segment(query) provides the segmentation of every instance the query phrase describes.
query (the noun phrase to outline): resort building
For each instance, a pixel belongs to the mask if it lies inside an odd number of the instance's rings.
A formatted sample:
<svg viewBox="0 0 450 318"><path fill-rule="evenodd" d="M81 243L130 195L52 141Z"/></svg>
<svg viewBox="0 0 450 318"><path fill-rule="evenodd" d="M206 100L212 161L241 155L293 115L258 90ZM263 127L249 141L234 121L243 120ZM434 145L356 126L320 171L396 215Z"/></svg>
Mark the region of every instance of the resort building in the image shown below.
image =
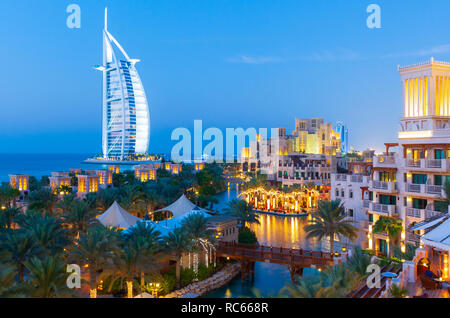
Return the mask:
<svg viewBox="0 0 450 318"><path fill-rule="evenodd" d="M113 174L111 171L107 170L86 170L85 173L89 175L94 175L99 176L99 187L103 189L112 187L113 183Z"/></svg>
<svg viewBox="0 0 450 318"><path fill-rule="evenodd" d="M216 235L216 239L221 242L236 243L238 242L238 231L239 233L238 224L238 218L236 217L225 215L214 215L208 218L208 228L215 231Z"/></svg>
<svg viewBox="0 0 450 318"><path fill-rule="evenodd" d="M331 174L331 187L330 196L331 200L335 200L339 199L343 204L347 215L347 218L353 220L360 230L358 234L358 239L353 243L361 246L363 248L369 248L367 238L369 227L367 209L370 203L370 193L368 191L372 176L372 163L365 161L348 162L348 173L342 174Z"/></svg>
<svg viewBox="0 0 450 318"><path fill-rule="evenodd" d="M98 175L77 175L78 181L78 191L77 196L80 198L84 198L89 193L94 193L98 191L100 182L100 176Z"/></svg>
<svg viewBox="0 0 450 318"><path fill-rule="evenodd" d="M258 172L267 175L269 180L285 187L310 184L319 185L329 185L331 173L336 173L341 167L345 168L347 159L341 156L341 143L340 134L334 131L331 124L325 123L323 119L316 119L295 119L295 129L292 135L286 135L286 128L278 128L276 135L266 139L259 135L250 143L250 147L243 148L241 152L241 168L243 172Z"/></svg>
<svg viewBox="0 0 450 318"><path fill-rule="evenodd" d="M120 166L118 165L109 165L108 167L108 171L112 172L114 174L119 174L120 172Z"/></svg>
<svg viewBox="0 0 450 318"><path fill-rule="evenodd" d="M60 175L53 175L56 174L60 174L58 173L52 173L52 176L49 177L50 187L54 192L58 191L59 190L61 186L71 187L71 183L72 177L68 176Z"/></svg>
<svg viewBox="0 0 450 318"><path fill-rule="evenodd" d="M278 167L273 170L277 172L271 175L268 179L276 181L284 186L301 185L311 184L318 185L329 185L331 181L331 173L338 171L338 164L341 160L345 164L345 159L340 157L311 154L291 154L279 156Z"/></svg>
<svg viewBox="0 0 450 318"><path fill-rule="evenodd" d="M10 186L13 188L17 189L22 192L30 191L29 190L29 175L26 175L18 174L16 175L9 175L10 181Z"/></svg>
<svg viewBox="0 0 450 318"><path fill-rule="evenodd" d="M320 192L315 189L309 188L292 189L292 191L284 191L277 189L267 189L263 187L256 188L245 189L239 196L252 206L257 210L265 212L271 212L285 214L301 214L309 212L317 208L319 199L328 199L325 197L321 197Z"/></svg>
<svg viewBox="0 0 450 318"><path fill-rule="evenodd" d="M448 213L444 184L450 180L450 96L449 91L450 63L435 61L433 58L427 62L399 68L403 85L404 99L403 116L400 120L400 129L398 135L399 143L385 143L386 149L385 153L374 157L372 176L368 186L368 194L361 197L363 208L367 209L368 233L368 247L384 254L388 253L389 245L389 239L385 233L373 233L373 226L380 217L397 218L401 219L404 230L401 236L400 246L403 252L406 248L406 244L419 244L421 236L427 231L415 225L441 217ZM342 179L347 178L337 175L333 177L332 188L333 194L342 187ZM391 152L390 148L398 148L398 153Z"/></svg>
<svg viewBox="0 0 450 318"><path fill-rule="evenodd" d="M140 61L137 59L131 59L116 39L108 32L107 15L107 11L105 8L105 26L103 32L103 65L95 67L103 73L103 94L102 117L102 149L104 158L115 158L121 160L125 160L133 158L137 155L147 153L149 148L150 128L150 117L148 104L145 91L135 65Z"/></svg>
<svg viewBox="0 0 450 318"><path fill-rule="evenodd" d="M74 174L76 177L77 175L82 173L82 169L80 168L72 168L68 171L70 171L70 174Z"/></svg>
<svg viewBox="0 0 450 318"><path fill-rule="evenodd" d="M181 163L177 163L165 162L164 164L164 168L172 174L178 174L180 173L182 169L182 165Z"/></svg>

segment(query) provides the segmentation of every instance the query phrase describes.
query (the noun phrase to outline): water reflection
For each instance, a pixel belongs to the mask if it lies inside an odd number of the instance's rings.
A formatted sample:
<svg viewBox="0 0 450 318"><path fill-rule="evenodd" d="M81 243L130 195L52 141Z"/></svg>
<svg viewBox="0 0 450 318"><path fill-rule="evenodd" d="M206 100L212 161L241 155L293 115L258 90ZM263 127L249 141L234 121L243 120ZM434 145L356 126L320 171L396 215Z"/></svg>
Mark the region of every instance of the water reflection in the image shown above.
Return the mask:
<svg viewBox="0 0 450 318"><path fill-rule="evenodd" d="M264 245L277 247L298 248L320 250L320 242L317 240L307 240L304 226L309 223L306 217L287 217L264 214L259 214L260 225L253 224L249 226L256 234L259 244ZM269 295L276 296L279 290L284 287L286 283L290 281L290 275L287 267L283 265L258 262L255 265L255 278L254 282L241 282L240 276L234 279L227 285L205 296L208 298L232 298L245 296L249 297L254 296L252 293L252 287L256 288L265 296ZM221 212L226 207L228 202L237 197L237 192L233 189L217 195L219 203L215 205L214 209ZM314 269L305 269L304 275L313 275L318 272Z"/></svg>
<svg viewBox="0 0 450 318"><path fill-rule="evenodd" d="M306 217L287 217L264 214L259 214L259 218L260 224L250 224L249 226L256 234L259 244L268 246L292 248L297 248L319 250L320 248L320 241L313 239L307 240L304 228L308 223Z"/></svg>

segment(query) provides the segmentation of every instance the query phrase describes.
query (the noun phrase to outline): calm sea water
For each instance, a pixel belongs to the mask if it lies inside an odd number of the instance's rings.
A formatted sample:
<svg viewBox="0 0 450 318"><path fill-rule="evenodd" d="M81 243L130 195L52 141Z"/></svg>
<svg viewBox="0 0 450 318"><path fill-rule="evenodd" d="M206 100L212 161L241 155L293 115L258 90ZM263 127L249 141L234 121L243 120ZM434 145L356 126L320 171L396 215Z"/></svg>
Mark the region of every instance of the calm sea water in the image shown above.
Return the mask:
<svg viewBox="0 0 450 318"><path fill-rule="evenodd" d="M104 169L108 167L106 165L88 164L84 164L81 162L95 155L93 154L0 154L0 182L5 182L9 181L8 174L28 174L39 178L45 175L49 175L53 172L62 171L67 171L71 168L94 169ZM123 166L120 170L132 169L132 166Z"/></svg>

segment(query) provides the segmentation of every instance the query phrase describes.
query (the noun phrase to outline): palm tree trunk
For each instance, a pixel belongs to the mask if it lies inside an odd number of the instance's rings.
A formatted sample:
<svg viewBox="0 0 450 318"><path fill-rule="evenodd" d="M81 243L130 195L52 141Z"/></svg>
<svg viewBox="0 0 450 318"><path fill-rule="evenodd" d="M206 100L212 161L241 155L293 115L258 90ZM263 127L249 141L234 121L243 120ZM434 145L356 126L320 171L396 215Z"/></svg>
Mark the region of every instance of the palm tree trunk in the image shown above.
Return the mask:
<svg viewBox="0 0 450 318"><path fill-rule="evenodd" d="M181 284L181 258L180 256L176 264L176 288L179 289Z"/></svg>
<svg viewBox="0 0 450 318"><path fill-rule="evenodd" d="M97 281L96 272L94 266L91 264L89 264L89 278L90 294L90 298L97 298Z"/></svg>
<svg viewBox="0 0 450 318"><path fill-rule="evenodd" d="M330 253L334 253L334 233L331 233L330 236Z"/></svg>
<svg viewBox="0 0 450 318"><path fill-rule="evenodd" d="M126 281L127 289L127 298L133 298L133 282L132 280L128 280Z"/></svg>
<svg viewBox="0 0 450 318"><path fill-rule="evenodd" d="M141 271L140 284L141 292L143 292L144 288L145 281L144 277L144 273L145 272Z"/></svg>
<svg viewBox="0 0 450 318"><path fill-rule="evenodd" d="M24 266L21 262L18 266L18 278L19 282L23 282L24 272Z"/></svg>

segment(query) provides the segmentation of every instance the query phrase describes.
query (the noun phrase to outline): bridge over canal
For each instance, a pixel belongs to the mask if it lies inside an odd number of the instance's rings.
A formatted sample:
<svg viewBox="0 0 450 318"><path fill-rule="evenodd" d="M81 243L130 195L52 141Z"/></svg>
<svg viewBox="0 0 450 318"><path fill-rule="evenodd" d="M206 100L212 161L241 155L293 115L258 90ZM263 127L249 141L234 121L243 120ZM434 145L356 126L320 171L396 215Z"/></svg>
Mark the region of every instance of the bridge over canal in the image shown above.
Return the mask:
<svg viewBox="0 0 450 318"><path fill-rule="evenodd" d="M303 274L303 268L308 267L314 267L323 269L334 263L333 254L317 251L298 249L293 249L280 247L258 246L252 246L223 242L219 242L216 246L216 255L219 257L226 257L236 259L241 262L241 280L250 278L250 276L254 277L254 265L256 261L279 264L288 266L291 276L292 281L295 282L295 276Z"/></svg>

